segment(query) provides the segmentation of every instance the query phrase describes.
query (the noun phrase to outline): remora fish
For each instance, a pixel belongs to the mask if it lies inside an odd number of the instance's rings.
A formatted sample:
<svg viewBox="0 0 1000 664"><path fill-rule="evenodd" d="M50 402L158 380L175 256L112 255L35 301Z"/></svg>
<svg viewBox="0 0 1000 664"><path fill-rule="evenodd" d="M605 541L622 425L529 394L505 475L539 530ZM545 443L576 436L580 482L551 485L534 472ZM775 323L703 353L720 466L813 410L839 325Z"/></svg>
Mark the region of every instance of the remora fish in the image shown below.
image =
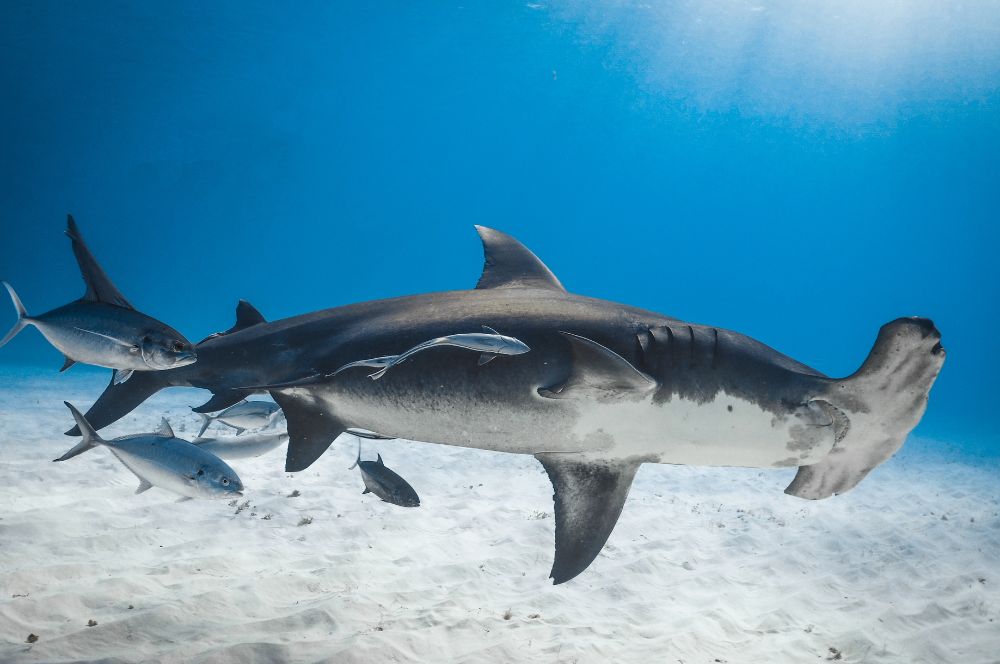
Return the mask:
<svg viewBox="0 0 1000 664"><path fill-rule="evenodd" d="M192 344L173 328L134 309L106 275L85 244L73 219L69 215L67 235L71 238L74 253L88 289L82 299L37 316L29 316L11 285L3 282L17 311L18 321L0 342L1 348L28 325L34 325L50 343L65 355L62 372L77 362L115 369L114 383L124 382L136 371L164 370L187 365L196 361L196 353Z"/></svg>
<svg viewBox="0 0 1000 664"><path fill-rule="evenodd" d="M210 438L196 438L191 443L223 459L239 459L257 457L263 455L288 441L288 435L285 431L276 433L253 433L245 435Z"/></svg>
<svg viewBox="0 0 1000 664"><path fill-rule="evenodd" d="M361 447L359 438L359 446L357 460L350 468L359 467L366 488L361 494L373 493L383 501L403 507L418 507L420 503L418 495L409 483L396 473L387 467L386 467L379 453L376 461L361 461Z"/></svg>
<svg viewBox="0 0 1000 664"><path fill-rule="evenodd" d="M203 413L198 413L202 420L202 426L198 434L200 438L213 422L218 422L235 429L238 435L249 429L261 428L273 424L280 412L280 407L274 403L263 401L242 401L213 416Z"/></svg>
<svg viewBox="0 0 1000 664"><path fill-rule="evenodd" d="M939 332L927 318L900 318L883 326L865 363L851 376L833 379L751 338L733 331L685 322L642 309L569 293L533 253L508 235L479 226L487 259L477 289L426 294L353 304L244 328L200 344L198 363L108 387L87 415L100 427L114 422L164 386L191 386L212 390L215 409L230 405L253 391L245 386L285 384L315 373L321 377L310 384L272 388L270 394L285 412L290 436L285 470L300 471L311 465L340 433L353 426L386 436L531 455L541 462L554 486L556 547L551 577L560 584L582 572L598 555L619 517L637 468L643 463L799 469L785 493L812 500L846 492L897 451L924 413L931 388L945 359ZM388 347L419 343L486 320L524 342L533 350L482 372L458 348L420 354L394 369L392 381L371 381L357 371L326 379L325 375L357 357L377 357Z"/></svg>
<svg viewBox="0 0 1000 664"><path fill-rule="evenodd" d="M237 474L218 457L186 441L176 438L167 421L163 420L159 429L154 433L130 435L109 440L102 439L73 405L66 403L83 434L83 441L55 461L64 461L99 445L104 445L130 470L139 478L140 484L134 493L139 494L155 486L181 495L187 498L210 498L219 499L242 495L243 486Z"/></svg>
<svg viewBox="0 0 1000 664"><path fill-rule="evenodd" d="M491 361L500 355L518 355L529 352L530 348L519 340L512 337L501 335L491 328L483 325L483 333L469 333L448 335L426 341L398 355L380 357L352 362L337 369L332 375L336 375L347 369L355 367L382 367L379 371L369 375L371 379L376 380L381 377L391 368L405 361L417 353L434 347L451 346L475 351L480 353L478 364L481 366Z"/></svg>

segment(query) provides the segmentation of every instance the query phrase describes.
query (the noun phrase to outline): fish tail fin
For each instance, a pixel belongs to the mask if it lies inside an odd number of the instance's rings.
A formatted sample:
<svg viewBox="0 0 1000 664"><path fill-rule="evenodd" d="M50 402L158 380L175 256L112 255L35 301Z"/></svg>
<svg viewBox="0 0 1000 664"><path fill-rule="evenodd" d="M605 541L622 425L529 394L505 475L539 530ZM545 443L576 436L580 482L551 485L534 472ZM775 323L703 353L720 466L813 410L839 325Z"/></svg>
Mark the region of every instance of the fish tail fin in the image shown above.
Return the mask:
<svg viewBox="0 0 1000 664"><path fill-rule="evenodd" d="M858 371L844 379L830 381L828 390L817 398L818 403L830 416L835 434L835 444L828 456L817 463L801 467L785 493L807 499L820 499L846 492L855 486L874 468L891 457L902 446L911 430L917 425L926 409L929 393L945 360L945 352L940 342L941 336L931 320L920 318L900 318L883 326L869 355Z"/></svg>
<svg viewBox="0 0 1000 664"><path fill-rule="evenodd" d="M8 292L17 313L18 318L14 325L6 335L0 341L0 347L4 346L29 324L30 320L23 304L11 285L7 281L1 282Z"/></svg>
<svg viewBox="0 0 1000 664"><path fill-rule="evenodd" d="M165 375L169 371L137 371L127 382L116 384L112 381L92 407L86 412L86 419L96 429L100 429L116 421L133 410L156 392L171 385ZM75 426L65 434L75 436L81 435L81 429Z"/></svg>
<svg viewBox="0 0 1000 664"><path fill-rule="evenodd" d="M210 426L214 418L208 414L202 413L197 413L202 420L202 424L198 434L196 435L199 437L203 436L208 427Z"/></svg>
<svg viewBox="0 0 1000 664"><path fill-rule="evenodd" d="M65 461L105 442L82 414L73 405L68 402L64 402L71 412L80 430L83 437L82 441L75 446L59 458L53 461Z"/></svg>

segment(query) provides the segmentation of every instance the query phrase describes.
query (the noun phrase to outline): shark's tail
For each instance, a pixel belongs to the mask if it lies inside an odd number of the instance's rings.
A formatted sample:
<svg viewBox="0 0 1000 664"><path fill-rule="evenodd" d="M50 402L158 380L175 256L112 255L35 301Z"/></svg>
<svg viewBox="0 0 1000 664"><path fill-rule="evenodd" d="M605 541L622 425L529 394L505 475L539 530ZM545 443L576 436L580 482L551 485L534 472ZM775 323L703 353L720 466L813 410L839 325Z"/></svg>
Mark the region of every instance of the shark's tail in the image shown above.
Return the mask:
<svg viewBox="0 0 1000 664"><path fill-rule="evenodd" d="M10 284L3 280L2 284L7 289L17 313L18 318L14 325L6 335L0 341L0 348L5 345L30 323L30 319L20 299Z"/></svg>
<svg viewBox="0 0 1000 664"><path fill-rule="evenodd" d="M202 424L197 437L201 437L212 423L214 419L213 417L207 414L203 413L197 413L202 420Z"/></svg>
<svg viewBox="0 0 1000 664"><path fill-rule="evenodd" d="M86 412L86 419L96 429L100 429L116 421L129 413L151 396L171 384L164 375L168 371L136 371L128 381L116 384L112 381L92 407ZM75 436L81 435L81 430L78 425L66 432L66 435Z"/></svg>
<svg viewBox="0 0 1000 664"><path fill-rule="evenodd" d="M68 402L64 402L71 412L78 426L82 433L83 440L59 458L53 461L64 461L76 456L105 442L97 433L87 420L73 405Z"/></svg>
<svg viewBox="0 0 1000 664"><path fill-rule="evenodd" d="M931 320L919 318L900 318L883 326L867 359L857 372L843 380L831 380L828 392L819 398L819 402L830 415L835 432L836 443L826 458L815 464L800 467L796 476L785 492L805 499L819 499L846 492L855 486L874 468L891 457L903 444L907 436L920 420L926 408L929 392L945 360L945 352L940 342L941 336Z"/></svg>

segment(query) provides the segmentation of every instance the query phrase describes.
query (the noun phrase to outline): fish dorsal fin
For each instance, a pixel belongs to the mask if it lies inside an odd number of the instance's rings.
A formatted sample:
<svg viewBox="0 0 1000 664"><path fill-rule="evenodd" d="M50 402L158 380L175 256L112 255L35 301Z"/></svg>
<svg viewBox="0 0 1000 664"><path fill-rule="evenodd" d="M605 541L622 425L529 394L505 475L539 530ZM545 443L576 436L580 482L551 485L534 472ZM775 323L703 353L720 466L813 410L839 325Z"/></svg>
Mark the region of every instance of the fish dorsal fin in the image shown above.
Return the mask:
<svg viewBox="0 0 1000 664"><path fill-rule="evenodd" d="M514 238L504 233L482 226L475 226L483 244L485 259L483 271L476 287L478 289L505 288L541 288L565 292L565 289L553 273L528 249Z"/></svg>
<svg viewBox="0 0 1000 664"><path fill-rule="evenodd" d="M383 466L385 465L379 453L377 456L377 461L378 465Z"/></svg>
<svg viewBox="0 0 1000 664"><path fill-rule="evenodd" d="M175 437L172 429L167 419L165 417L161 419L161 423L157 428L154 433L159 436L169 437L171 438Z"/></svg>
<svg viewBox="0 0 1000 664"><path fill-rule="evenodd" d="M272 391L271 396L285 414L289 439L285 467L285 472L297 472L306 469L322 455L336 438L348 428L340 420L327 412L318 404L312 401L291 396L282 392Z"/></svg>
<svg viewBox="0 0 1000 664"><path fill-rule="evenodd" d="M83 300L106 303L130 309L134 308L108 277L87 246L80 233L75 221L71 215L67 215L68 225L66 233L72 243L72 248L87 288Z"/></svg>
<svg viewBox="0 0 1000 664"><path fill-rule="evenodd" d="M640 371L617 353L594 341L572 333L562 332L570 343L573 357L570 375L562 384L549 388L541 388L537 391L541 396L549 398L591 398L601 402L624 400L637 400L643 398L655 389L657 384L652 377Z"/></svg>
<svg viewBox="0 0 1000 664"><path fill-rule="evenodd" d="M140 482L135 492L136 495L140 494L154 487L153 485L144 478L140 477Z"/></svg>
<svg viewBox="0 0 1000 664"><path fill-rule="evenodd" d="M484 325L481 325L482 329L484 333L493 335L497 336L501 336L496 330L488 326Z"/></svg>
<svg viewBox="0 0 1000 664"><path fill-rule="evenodd" d="M601 551L619 518L635 474L641 462L633 460L595 461L584 460L575 455L550 453L535 455L546 471L554 489L555 525L555 555L550 577L556 585L573 578L586 569Z"/></svg>

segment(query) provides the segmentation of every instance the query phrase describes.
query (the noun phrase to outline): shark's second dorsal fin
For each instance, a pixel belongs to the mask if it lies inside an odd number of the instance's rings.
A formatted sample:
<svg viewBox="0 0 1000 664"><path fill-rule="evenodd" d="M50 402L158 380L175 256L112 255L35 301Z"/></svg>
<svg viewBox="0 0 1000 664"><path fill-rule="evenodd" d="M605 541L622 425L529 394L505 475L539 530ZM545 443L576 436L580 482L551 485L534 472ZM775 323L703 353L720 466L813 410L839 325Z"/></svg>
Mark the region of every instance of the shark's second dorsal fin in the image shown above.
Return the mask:
<svg viewBox="0 0 1000 664"><path fill-rule="evenodd" d="M601 344L576 334L561 332L570 343L573 357L571 372L564 382L549 388L539 388L539 396L556 399L571 398L590 398L600 402L641 399L645 397L656 388L657 384L653 378L636 368L624 358Z"/></svg>
<svg viewBox="0 0 1000 664"><path fill-rule="evenodd" d="M478 289L503 288L540 288L565 292L565 289L553 273L528 249L514 238L504 233L482 226L475 226L484 246L485 262L482 274L476 287Z"/></svg>
<svg viewBox="0 0 1000 664"><path fill-rule="evenodd" d="M587 568L601 551L618 520L640 462L635 460L597 461L583 460L574 455L549 453L537 455L552 483L555 512L555 555L550 577L555 584L561 584L575 577Z"/></svg>
<svg viewBox="0 0 1000 664"><path fill-rule="evenodd" d="M72 215L67 215L68 225L66 233L72 243L72 248L87 288L83 300L106 303L130 309L134 308L111 281L90 251L83 239Z"/></svg>

